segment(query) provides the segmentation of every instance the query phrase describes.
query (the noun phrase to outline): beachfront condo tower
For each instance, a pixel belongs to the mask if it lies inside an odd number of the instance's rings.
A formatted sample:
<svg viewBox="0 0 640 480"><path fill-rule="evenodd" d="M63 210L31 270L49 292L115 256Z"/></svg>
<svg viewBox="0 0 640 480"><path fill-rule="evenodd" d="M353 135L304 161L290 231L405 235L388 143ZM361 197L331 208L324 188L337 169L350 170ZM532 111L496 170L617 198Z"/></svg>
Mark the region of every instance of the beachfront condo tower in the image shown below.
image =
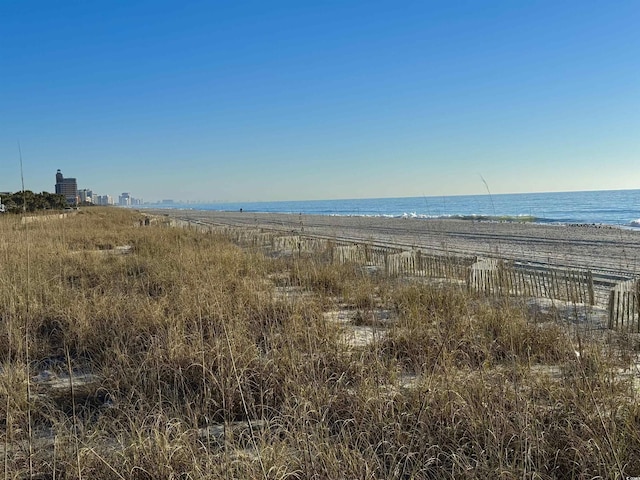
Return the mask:
<svg viewBox="0 0 640 480"><path fill-rule="evenodd" d="M57 194L64 195L68 204L73 205L77 205L77 194L78 196L77 183L76 178L64 178L63 174L62 174L60 169L58 169L56 175L55 193Z"/></svg>

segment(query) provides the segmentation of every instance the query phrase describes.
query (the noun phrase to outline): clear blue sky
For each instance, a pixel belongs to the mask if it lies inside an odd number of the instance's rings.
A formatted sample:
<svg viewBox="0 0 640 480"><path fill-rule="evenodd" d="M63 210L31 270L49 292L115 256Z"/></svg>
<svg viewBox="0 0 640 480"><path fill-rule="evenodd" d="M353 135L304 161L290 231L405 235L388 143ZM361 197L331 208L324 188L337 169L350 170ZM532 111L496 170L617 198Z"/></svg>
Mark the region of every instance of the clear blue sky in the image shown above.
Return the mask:
<svg viewBox="0 0 640 480"><path fill-rule="evenodd" d="M56 169L78 179L79 187L114 195L126 191L150 201L160 198L243 201L471 194L486 192L481 175L494 193L640 188L640 1L357 1L60 1L0 0L0 191L20 189L18 140L22 148L26 188L53 191Z"/></svg>

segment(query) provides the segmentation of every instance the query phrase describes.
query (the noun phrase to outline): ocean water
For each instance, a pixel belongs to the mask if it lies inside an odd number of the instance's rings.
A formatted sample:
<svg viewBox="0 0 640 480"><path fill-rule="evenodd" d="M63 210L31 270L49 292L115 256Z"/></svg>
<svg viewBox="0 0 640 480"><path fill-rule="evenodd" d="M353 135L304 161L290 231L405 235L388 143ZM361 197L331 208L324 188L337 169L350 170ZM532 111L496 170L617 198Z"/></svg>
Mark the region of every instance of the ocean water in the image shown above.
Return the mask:
<svg viewBox="0 0 640 480"><path fill-rule="evenodd" d="M163 205L159 208L175 208L197 210L243 211L249 213L253 212L358 216L378 216L416 218L451 218L567 224L604 224L640 229L640 190L615 190L609 191L560 192L516 194L445 196L328 200L197 204Z"/></svg>

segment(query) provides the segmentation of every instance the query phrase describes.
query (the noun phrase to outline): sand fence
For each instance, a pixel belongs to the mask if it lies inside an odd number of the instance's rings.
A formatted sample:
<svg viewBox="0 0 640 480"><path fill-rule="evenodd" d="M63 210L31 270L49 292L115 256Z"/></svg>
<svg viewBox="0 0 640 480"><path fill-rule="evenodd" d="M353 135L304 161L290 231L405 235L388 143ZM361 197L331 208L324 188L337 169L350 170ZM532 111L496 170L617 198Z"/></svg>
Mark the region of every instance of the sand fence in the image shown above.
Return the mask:
<svg viewBox="0 0 640 480"><path fill-rule="evenodd" d="M367 267L375 267L389 277L420 277L464 280L469 291L488 296L516 296L555 299L588 306L609 304L609 328L640 333L640 283L638 279L623 279L616 275L594 278L592 271L569 268L547 264L506 260L498 258L481 258L450 255L415 248L409 249L390 244L355 242L344 239L315 236L294 232L290 234L275 230L207 224L202 222L171 219L169 225L193 229L206 233L220 234L243 246L267 249L278 255L312 254L329 253L329 261L338 264L351 263Z"/></svg>
<svg viewBox="0 0 640 480"><path fill-rule="evenodd" d="M617 330L626 331L630 333L640 333L640 280L636 279L631 279L617 284L611 291L609 299L609 328Z"/></svg>
<svg viewBox="0 0 640 480"><path fill-rule="evenodd" d="M22 224L27 224L37 222L45 222L53 220L63 219L68 217L70 215L75 215L75 211L71 213L61 213L42 215L24 216L20 219Z"/></svg>
<svg viewBox="0 0 640 480"><path fill-rule="evenodd" d="M398 253L390 253L385 258L385 271L387 275L392 277L403 276L413 276L420 277L465 279L469 270L476 257L458 257L442 255L436 255L428 254L419 249L413 249L409 251L402 251Z"/></svg>
<svg viewBox="0 0 640 480"><path fill-rule="evenodd" d="M507 295L556 299L576 303L596 305L596 297L592 272L572 269L559 268L549 265L538 265L488 258L479 260L471 266L468 278L468 285L471 290L487 295Z"/></svg>

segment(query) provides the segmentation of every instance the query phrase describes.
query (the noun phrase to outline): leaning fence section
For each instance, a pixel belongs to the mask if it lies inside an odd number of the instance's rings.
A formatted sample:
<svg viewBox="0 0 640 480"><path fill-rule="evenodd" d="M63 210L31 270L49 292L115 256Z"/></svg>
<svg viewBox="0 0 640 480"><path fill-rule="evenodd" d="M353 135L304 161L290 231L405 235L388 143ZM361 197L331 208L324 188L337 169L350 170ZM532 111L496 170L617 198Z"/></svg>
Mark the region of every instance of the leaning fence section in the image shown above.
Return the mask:
<svg viewBox="0 0 640 480"><path fill-rule="evenodd" d="M332 249L332 263L340 264L351 263L361 265L365 265L367 261L366 251L363 245L335 245Z"/></svg>
<svg viewBox="0 0 640 480"><path fill-rule="evenodd" d="M631 279L617 284L610 293L609 302L609 328L634 333L640 333L640 281L637 279Z"/></svg>
<svg viewBox="0 0 640 480"><path fill-rule="evenodd" d="M485 295L503 295L548 298L590 305L595 305L595 300L593 278L591 272L579 270L534 266L495 259L481 259L472 265L469 271L468 283L469 289Z"/></svg>
<svg viewBox="0 0 640 480"><path fill-rule="evenodd" d="M544 268L524 265L512 265L504 269L502 273L511 292L516 295L556 299L576 303L591 305L595 304L593 276L590 271L573 269L567 269L548 267Z"/></svg>
<svg viewBox="0 0 640 480"><path fill-rule="evenodd" d="M396 247L374 245L366 243L354 243L337 240L331 240L332 249L331 262L337 264L352 263L358 265L384 267L388 256L403 251Z"/></svg>
<svg viewBox="0 0 640 480"><path fill-rule="evenodd" d="M502 262L496 259L480 259L469 268L467 281L467 285L469 289L484 295L498 295L504 293L503 283L501 274L502 266Z"/></svg>
<svg viewBox="0 0 640 480"><path fill-rule="evenodd" d="M385 271L387 275L392 277L405 276L458 279L464 279L471 264L473 263L474 259L470 257L459 257L429 254L418 249L414 249L397 252L388 253L385 257Z"/></svg>

